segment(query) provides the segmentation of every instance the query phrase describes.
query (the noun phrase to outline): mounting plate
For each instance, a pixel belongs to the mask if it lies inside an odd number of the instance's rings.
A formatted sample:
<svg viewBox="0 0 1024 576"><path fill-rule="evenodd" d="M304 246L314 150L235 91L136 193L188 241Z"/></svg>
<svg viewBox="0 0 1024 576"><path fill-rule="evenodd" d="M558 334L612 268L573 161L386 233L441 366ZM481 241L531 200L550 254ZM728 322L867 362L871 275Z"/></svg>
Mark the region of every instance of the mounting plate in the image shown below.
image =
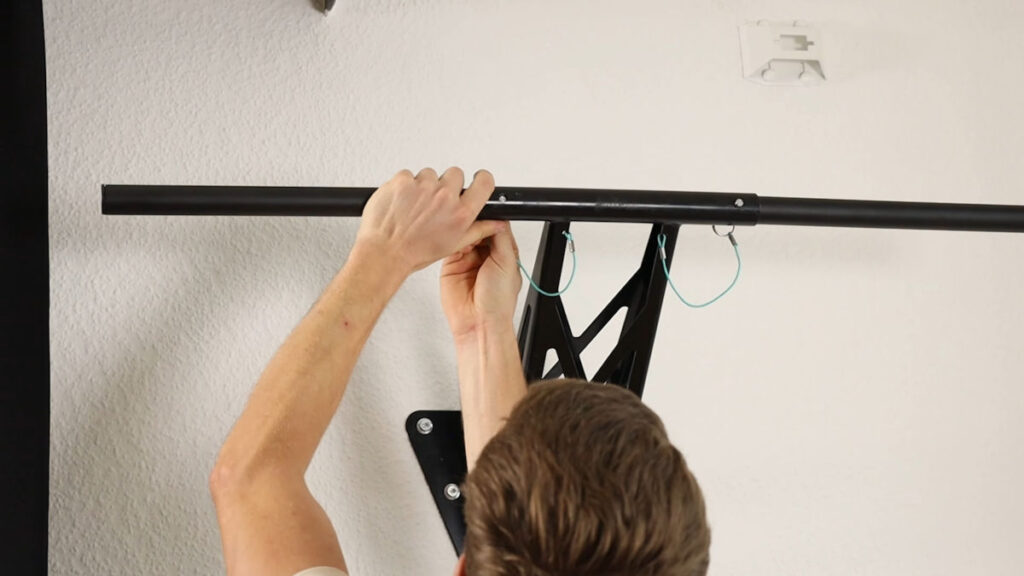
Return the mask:
<svg viewBox="0 0 1024 576"><path fill-rule="evenodd" d="M406 429L411 445L423 472L431 494L439 511L457 555L461 555L464 546L465 526L463 511L464 499L460 493L451 489L451 484L460 490L467 473L467 468L461 411L436 411L422 410L411 413L406 421Z"/></svg>

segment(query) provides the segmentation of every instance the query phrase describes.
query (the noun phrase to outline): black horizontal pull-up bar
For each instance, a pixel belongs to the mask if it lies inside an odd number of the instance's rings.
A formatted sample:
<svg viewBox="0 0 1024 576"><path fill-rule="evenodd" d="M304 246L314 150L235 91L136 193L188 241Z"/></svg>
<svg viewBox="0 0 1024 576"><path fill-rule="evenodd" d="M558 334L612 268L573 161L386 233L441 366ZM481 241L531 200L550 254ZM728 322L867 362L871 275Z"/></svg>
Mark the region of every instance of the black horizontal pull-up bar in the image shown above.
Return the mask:
<svg viewBox="0 0 1024 576"><path fill-rule="evenodd" d="M755 194L553 188L498 187L481 213L480 218L506 220L621 222L680 224L788 225L1009 232L1024 232L1024 206L764 197ZM375 188L122 185L102 185L102 210L103 214L161 215L332 216L358 216Z"/></svg>

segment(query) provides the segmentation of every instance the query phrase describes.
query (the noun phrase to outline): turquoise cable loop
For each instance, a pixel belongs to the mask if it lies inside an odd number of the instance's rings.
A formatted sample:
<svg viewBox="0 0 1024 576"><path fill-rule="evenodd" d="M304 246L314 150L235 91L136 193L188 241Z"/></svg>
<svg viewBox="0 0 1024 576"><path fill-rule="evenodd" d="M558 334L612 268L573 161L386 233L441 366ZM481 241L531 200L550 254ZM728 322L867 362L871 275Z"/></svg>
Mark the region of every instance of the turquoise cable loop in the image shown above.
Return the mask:
<svg viewBox="0 0 1024 576"><path fill-rule="evenodd" d="M666 235L660 233L657 240L659 246L663 270L670 286L673 291L682 303L691 308L697 309L706 307L716 302L730 292L734 287L739 279L742 267L742 262L738 248L738 244L733 236L731 232L727 235L731 243L737 260L737 267L735 275L732 281L725 290L709 301L701 304L694 304L687 301L681 294L671 279L667 265L667 259L665 251Z"/></svg>
<svg viewBox="0 0 1024 576"><path fill-rule="evenodd" d="M571 234L567 231L561 232L567 239L569 243L569 250L572 257L573 264L570 277L565 287L557 292L548 292L543 290L535 283L530 274L523 265L521 261L517 260L520 269L529 282L532 288L537 292L545 296L552 297L556 297L565 293L571 286L575 276L577 265L574 240Z"/></svg>

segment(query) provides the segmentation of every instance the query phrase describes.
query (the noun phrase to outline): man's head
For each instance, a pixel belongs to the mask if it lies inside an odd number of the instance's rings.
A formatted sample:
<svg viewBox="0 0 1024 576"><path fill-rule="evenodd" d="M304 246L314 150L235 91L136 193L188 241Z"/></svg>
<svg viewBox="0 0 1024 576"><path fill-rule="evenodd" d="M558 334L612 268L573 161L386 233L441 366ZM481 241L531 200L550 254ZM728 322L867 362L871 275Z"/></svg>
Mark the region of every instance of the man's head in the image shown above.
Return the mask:
<svg viewBox="0 0 1024 576"><path fill-rule="evenodd" d="M535 384L514 410L504 428L486 445L465 484L466 509L465 572L470 576L703 576L708 567L710 538L701 491L679 451L670 444L661 420L633 394L614 385L604 386L583 381L559 380Z"/></svg>

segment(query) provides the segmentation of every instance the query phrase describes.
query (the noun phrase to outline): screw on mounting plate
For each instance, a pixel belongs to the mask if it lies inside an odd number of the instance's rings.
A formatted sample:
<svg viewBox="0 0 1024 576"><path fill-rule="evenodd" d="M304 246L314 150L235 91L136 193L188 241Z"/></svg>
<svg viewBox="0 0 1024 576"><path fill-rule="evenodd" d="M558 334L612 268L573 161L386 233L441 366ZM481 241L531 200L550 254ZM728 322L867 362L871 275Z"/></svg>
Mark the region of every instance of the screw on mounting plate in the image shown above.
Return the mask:
<svg viewBox="0 0 1024 576"><path fill-rule="evenodd" d="M734 205L739 208L742 208L745 204L744 200L742 198L738 198L734 201Z"/></svg>
<svg viewBox="0 0 1024 576"><path fill-rule="evenodd" d="M445 496L448 500L452 501L457 500L461 497L461 492L459 486L453 483L451 483L446 485L444 490Z"/></svg>
<svg viewBox="0 0 1024 576"><path fill-rule="evenodd" d="M426 435L431 433L433 429L433 425L432 421L428 418L422 418L417 421L416 427L420 434Z"/></svg>

